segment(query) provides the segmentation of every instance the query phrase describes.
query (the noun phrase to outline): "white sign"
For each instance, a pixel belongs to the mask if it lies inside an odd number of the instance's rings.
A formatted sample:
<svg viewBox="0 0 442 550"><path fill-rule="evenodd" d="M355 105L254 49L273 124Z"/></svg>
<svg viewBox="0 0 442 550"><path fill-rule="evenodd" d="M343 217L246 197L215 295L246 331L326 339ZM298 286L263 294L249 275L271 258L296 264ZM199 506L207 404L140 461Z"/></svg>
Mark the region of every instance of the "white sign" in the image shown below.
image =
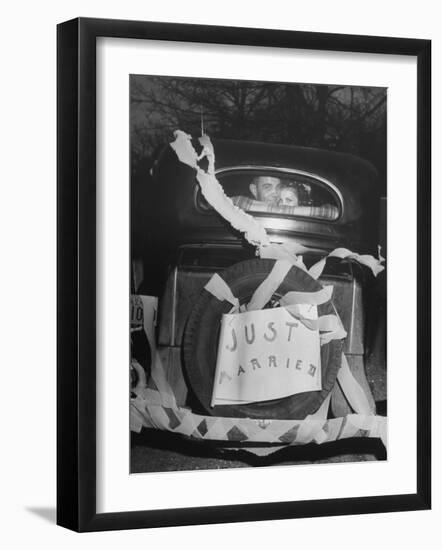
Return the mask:
<svg viewBox="0 0 442 550"><path fill-rule="evenodd" d="M296 311L293 315L284 307L234 314L223 314L211 406L231 404L242 404L281 398L304 392L321 390L320 347L317 306L304 304L296 306Z"/></svg>

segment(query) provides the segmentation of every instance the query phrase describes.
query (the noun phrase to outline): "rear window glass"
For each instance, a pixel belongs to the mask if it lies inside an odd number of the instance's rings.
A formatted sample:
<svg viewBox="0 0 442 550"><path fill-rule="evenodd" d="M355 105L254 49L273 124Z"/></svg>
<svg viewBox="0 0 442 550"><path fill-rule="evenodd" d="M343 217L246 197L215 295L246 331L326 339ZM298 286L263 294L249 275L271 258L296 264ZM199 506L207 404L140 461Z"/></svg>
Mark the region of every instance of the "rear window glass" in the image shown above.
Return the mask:
<svg viewBox="0 0 442 550"><path fill-rule="evenodd" d="M244 170L227 172L217 174L217 178L223 187L224 191L233 201L235 205L250 213L301 217L329 220L336 220L340 213L340 206L338 198L334 191L325 183L307 175L295 173L284 173L272 171L260 171ZM199 201L201 207L210 208L200 195Z"/></svg>

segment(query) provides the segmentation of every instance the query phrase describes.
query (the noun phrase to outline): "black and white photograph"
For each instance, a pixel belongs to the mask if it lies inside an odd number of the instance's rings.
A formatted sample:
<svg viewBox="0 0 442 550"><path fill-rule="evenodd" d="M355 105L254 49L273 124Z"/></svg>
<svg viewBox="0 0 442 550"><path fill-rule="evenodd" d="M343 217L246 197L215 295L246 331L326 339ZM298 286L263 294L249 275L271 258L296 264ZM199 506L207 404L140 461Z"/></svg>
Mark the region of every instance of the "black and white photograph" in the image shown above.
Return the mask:
<svg viewBox="0 0 442 550"><path fill-rule="evenodd" d="M442 233L441 133L442 41L438 4L429 0L398 5L380 0L358 5L349 0L290 3L179 1L156 2L87 0L24 2L4 7L2 113L3 146L2 271L2 475L3 548L23 549L44 541L45 549L120 550L122 546L180 550L218 550L240 546L260 550L287 543L309 548L419 548L439 539L442 516L442 445L441 352L438 335L442 332L441 249L436 238Z"/></svg>
<svg viewBox="0 0 442 550"><path fill-rule="evenodd" d="M131 440L130 473L243 468L387 460L387 210L387 88L328 84L194 78L130 74L130 219L131 251L129 403Z"/></svg>

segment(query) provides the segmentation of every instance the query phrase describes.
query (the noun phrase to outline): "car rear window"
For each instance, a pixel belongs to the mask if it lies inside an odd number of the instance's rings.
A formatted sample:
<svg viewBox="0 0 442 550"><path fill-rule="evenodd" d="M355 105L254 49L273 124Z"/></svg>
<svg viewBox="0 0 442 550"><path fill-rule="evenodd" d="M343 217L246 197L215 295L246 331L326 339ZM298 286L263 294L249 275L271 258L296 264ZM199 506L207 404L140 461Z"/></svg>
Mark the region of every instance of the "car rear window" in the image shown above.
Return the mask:
<svg viewBox="0 0 442 550"><path fill-rule="evenodd" d="M340 214L340 201L336 193L329 184L312 176L301 173L293 172L289 173L271 170L237 170L218 173L217 178L223 187L224 191L233 201L235 205L250 213L257 214L320 219L327 220L336 220ZM204 209L211 209L199 192L198 203Z"/></svg>

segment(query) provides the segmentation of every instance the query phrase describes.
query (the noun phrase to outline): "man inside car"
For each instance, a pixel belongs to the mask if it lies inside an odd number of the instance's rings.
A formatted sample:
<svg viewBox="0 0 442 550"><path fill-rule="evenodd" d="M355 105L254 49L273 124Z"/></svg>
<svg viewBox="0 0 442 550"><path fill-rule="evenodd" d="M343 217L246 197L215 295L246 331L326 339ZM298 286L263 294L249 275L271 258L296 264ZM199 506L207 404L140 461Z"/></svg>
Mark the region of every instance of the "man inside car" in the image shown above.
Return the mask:
<svg viewBox="0 0 442 550"><path fill-rule="evenodd" d="M277 205L280 199L280 192L281 182L279 178L272 176L258 176L254 178L249 186L250 191L255 199L263 203Z"/></svg>
<svg viewBox="0 0 442 550"><path fill-rule="evenodd" d="M279 207L281 191L281 181L278 177L270 176L255 176L249 185L249 189L252 197L236 196L232 197L233 203L237 206L245 211L264 212L278 211Z"/></svg>
<svg viewBox="0 0 442 550"><path fill-rule="evenodd" d="M297 207L299 203L297 191L294 187L288 185L278 177L272 176L255 176L249 186L250 192L254 198L241 196L232 197L234 204L246 211L293 214L293 207Z"/></svg>

